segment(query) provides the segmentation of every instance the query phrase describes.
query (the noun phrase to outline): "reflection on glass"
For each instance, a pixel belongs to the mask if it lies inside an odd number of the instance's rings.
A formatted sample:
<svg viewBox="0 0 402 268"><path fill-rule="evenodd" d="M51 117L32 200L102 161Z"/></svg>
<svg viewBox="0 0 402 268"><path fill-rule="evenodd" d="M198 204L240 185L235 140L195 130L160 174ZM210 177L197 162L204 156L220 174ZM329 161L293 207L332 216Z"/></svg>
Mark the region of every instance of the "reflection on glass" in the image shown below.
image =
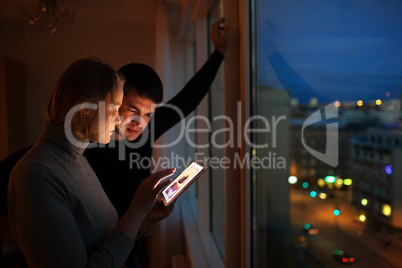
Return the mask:
<svg viewBox="0 0 402 268"><path fill-rule="evenodd" d="M402 8L402 1L339 1L331 0L327 1L255 0L252 4L252 60L253 79L251 108L253 115L263 115L268 119L286 114L286 119L278 122L278 128L267 135L253 134L254 143L262 143L266 140L271 141L269 148L253 150L256 156L264 157L275 151L277 156L284 156L287 164L286 170L262 169L253 169L252 176L253 216L252 257L253 267L337 267L345 261L359 263L360 267L402 267L402 260L394 257L402 253L402 199L398 189L402 189L402 132L401 123L402 77L402 37L400 33L402 22L399 12ZM319 232L310 232L303 226L314 226ZM271 139L274 134L280 137L275 147ZM261 127L257 121L254 126Z"/></svg>

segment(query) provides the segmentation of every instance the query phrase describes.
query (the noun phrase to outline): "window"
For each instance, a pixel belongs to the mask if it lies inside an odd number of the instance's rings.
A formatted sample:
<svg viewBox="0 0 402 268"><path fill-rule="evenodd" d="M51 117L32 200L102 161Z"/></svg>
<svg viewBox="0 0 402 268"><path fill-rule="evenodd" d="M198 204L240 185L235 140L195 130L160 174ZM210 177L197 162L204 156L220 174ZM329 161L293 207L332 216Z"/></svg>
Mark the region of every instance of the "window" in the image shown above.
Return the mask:
<svg viewBox="0 0 402 268"><path fill-rule="evenodd" d="M376 184L379 180L376 164L389 165L401 162L400 153L395 154L393 148L386 145L387 130L399 122L392 121L398 116L389 116L390 107L399 107L398 95L402 81L402 38L399 33L402 23L398 11L402 9L402 3L395 2L366 1L341 2L333 0L321 2L306 0L299 1L281 0L253 0L242 2L251 4L250 11L238 10L247 19L250 13L250 20L240 31L250 28L250 53L250 64L250 91L242 92L247 96L239 98L221 94L229 92L226 84L229 80L238 82L239 76L227 76L227 69L231 68L231 57L226 58L222 76L217 78L211 91L209 111L211 119L226 113L227 98L247 100L245 119L256 118L250 124L253 129L260 129L269 123L270 132L250 132L252 145L246 153L262 161L266 166L251 166L238 172L247 173L250 188L246 187L247 196L234 195L229 198L226 192L229 187L226 170L212 170L207 185L199 185L199 213L198 224L207 230L212 242L207 244L217 248L219 258L229 267L238 267L239 261L234 266L228 263L232 257L236 257L240 251L229 251L233 244L228 238L234 236L228 228L231 220L225 217L229 213L224 206L235 204L249 209L241 219L247 227L246 257L248 267L300 267L304 265L313 267L336 266L336 261L332 255L332 250L324 250L318 243L328 243L329 248L348 247L341 250L365 249L365 241L358 238L348 244L344 235L344 222L348 222L355 232L374 226L384 226L392 229L394 220L402 216L396 208L385 220L382 214L376 215L369 211L379 211L383 208L377 199ZM327 191L327 198L322 201L310 194L319 180L331 175L342 179L351 178L352 184L339 187L327 182L321 189ZM310 240L306 233L303 242L297 243L299 235L306 222L317 227L327 224L317 236ZM384 260L383 256L373 253L367 258L356 256L364 267L381 266L378 260ZM219 16L222 9L220 1L213 1L210 17ZM387 191L387 202L393 205L400 199L391 191ZM210 146L210 156L227 156L217 147ZM289 175L305 177L290 187L288 180ZM357 224L353 220L362 213L366 215L366 223ZM387 181L391 186L397 183L398 170ZM222 141L219 133L210 137L210 143ZM310 158L316 160L316 173L309 174L312 167ZM217 129L222 128L223 121L216 120L212 128ZM370 158L377 149L384 159ZM370 201L366 207L360 204L362 197ZM395 239L400 239L402 234L394 228ZM333 214L335 208L340 209L338 217ZM239 40L244 41L245 35L239 34ZM314 143L309 142L308 138L316 138ZM303 158L307 166L303 167ZM365 226L368 221L372 226Z"/></svg>
<svg viewBox="0 0 402 268"><path fill-rule="evenodd" d="M239 67L236 58L237 51L235 42L230 44L233 48L230 56L226 53L225 60L212 85L209 98L207 98L208 105L200 105L203 109L197 109L197 115L206 116L211 126L210 135L204 144L209 142L209 147L206 152L201 149L197 149L197 153L202 153L209 158L208 179L198 180L198 206L192 206L199 210L189 214L188 210L184 209L184 217L186 234L190 234L191 238L187 237L193 267L240 267L240 248L243 244L238 242L240 237L239 214L240 209L239 202L240 198L238 193L240 188L238 172L233 170L231 161L228 169L219 167L220 163L224 163L226 158L229 158L224 144L225 140L223 129L226 118L235 118L227 108L232 104L236 104L239 93L238 84L238 75L234 76L230 73L237 73ZM226 16L230 15L235 22L237 18L237 5L222 6L222 0L215 1L200 1L200 8L203 18L197 18L196 36L209 36L208 30L212 22L220 18L224 7ZM196 43L197 55L201 53L197 50L202 50L206 43ZM196 214L192 221L188 220ZM197 134L197 139L203 135Z"/></svg>
<svg viewBox="0 0 402 268"><path fill-rule="evenodd" d="M366 207L352 202L362 196L370 200L369 196L379 196L374 182L380 179L381 174L372 168L379 161L373 151L391 150L380 154L388 164L400 162L389 145L396 144L387 138L394 127L400 128L400 122L393 111L400 109L402 77L402 38L400 34L402 23L398 10L402 10L402 1L330 1L253 0L251 14L252 83L251 116L263 116L267 118L285 116L276 129L276 136L281 138L276 147L256 149L256 155L263 156L275 152L277 157L283 157L286 163L292 163L292 175L287 167L283 169L252 169L252 212L253 226L252 239L252 267L335 267L338 261L333 258L333 249L341 249L356 255L356 259L364 267L381 266L381 253L358 255L357 247L362 252L366 251L364 238L358 238L351 242L346 235L338 230L359 231L368 228L374 233L378 230L388 228L394 231L392 239L400 239L399 226L393 225L402 214L388 205L374 202ZM286 185L288 176L305 176L309 173L303 168L304 160L311 156L317 159L325 173L342 178L353 177L352 186L332 187L333 197L322 200L310 195L320 174L310 173L309 189L303 189L301 184ZM294 243L291 239L306 223L323 228L323 232L301 244ZM290 139L296 131L305 132L300 138L304 142L299 154L287 146L298 142ZM380 214L365 213L367 220L358 225L354 220L360 215L359 206L364 212L374 208ZM381 196L386 194L392 203L397 202L400 206L400 198L392 192L381 189ZM308 140L311 135L309 128L322 132L317 141ZM344 140L340 147L341 129L348 133L358 133ZM256 143L264 139L263 134L255 133L252 140ZM332 214L336 207L341 207L339 217ZM354 153L349 152L350 148L355 148ZM324 242L328 247L320 247ZM401 116L400 110L396 113Z"/></svg>

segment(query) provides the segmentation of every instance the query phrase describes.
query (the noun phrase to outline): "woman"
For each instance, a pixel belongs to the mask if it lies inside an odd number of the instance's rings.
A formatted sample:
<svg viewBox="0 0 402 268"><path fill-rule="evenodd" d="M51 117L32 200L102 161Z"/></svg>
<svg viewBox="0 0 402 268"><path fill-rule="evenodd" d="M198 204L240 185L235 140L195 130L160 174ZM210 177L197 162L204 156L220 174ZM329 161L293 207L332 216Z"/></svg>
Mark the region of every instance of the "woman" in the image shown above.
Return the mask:
<svg viewBox="0 0 402 268"><path fill-rule="evenodd" d="M28 267L122 267L133 246L139 230L143 230L144 220L154 204L158 194L170 181L159 182L164 178L172 174L174 169L165 170L154 174L144 181L135 195L129 208L119 221L115 210L103 190L95 174L82 154L89 140L108 143L115 127L119 123L118 110L122 101L124 79L110 66L95 59L81 59L69 66L59 79L53 92L47 110L47 122L43 133L32 149L20 160L11 174L8 192L8 207L10 224L17 241L27 259Z"/></svg>

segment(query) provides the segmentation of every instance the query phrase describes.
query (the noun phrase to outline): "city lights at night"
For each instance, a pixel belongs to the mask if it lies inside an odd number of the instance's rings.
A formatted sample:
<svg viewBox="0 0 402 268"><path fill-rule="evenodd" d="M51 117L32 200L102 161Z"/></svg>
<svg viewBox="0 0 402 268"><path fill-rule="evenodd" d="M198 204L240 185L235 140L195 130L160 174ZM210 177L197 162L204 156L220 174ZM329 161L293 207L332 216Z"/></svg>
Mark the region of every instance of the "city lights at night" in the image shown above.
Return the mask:
<svg viewBox="0 0 402 268"><path fill-rule="evenodd" d="M401 123L402 115L402 56L400 31L402 24L398 10L402 10L402 1L323 2L275 0L264 2L266 17L258 21L257 27L264 25L265 34L261 36L260 49L265 48L264 58L258 63L261 71L268 74L260 77L260 85L289 92L291 105L290 112L291 116L290 125L291 175L298 177L298 183L290 188L290 218L292 226L303 226L306 222L321 229L319 235L313 238L307 233L301 248L317 257L317 263L305 257L306 267L339 267L346 264L358 267L402 267L402 262L399 257L402 252L402 233L399 222L402 214L398 188L402 179L402 175L397 163L401 163L402 139ZM323 163L324 156L336 154L338 165L334 166ZM321 116L314 124L306 125L307 121L316 113ZM328 116L327 107L336 110L336 117ZM318 5L324 9L322 14L315 13ZM330 138L332 134L337 137L336 142ZM285 265L281 267L303 267ZM390 50L385 44L391 44ZM330 129L336 125L336 131Z"/></svg>
<svg viewBox="0 0 402 268"><path fill-rule="evenodd" d="M289 184L296 184L298 180L296 176L289 176L288 180Z"/></svg>
<svg viewBox="0 0 402 268"><path fill-rule="evenodd" d="M391 206L387 204L384 204L382 208L382 211L385 216L390 216L391 214Z"/></svg>
<svg viewBox="0 0 402 268"><path fill-rule="evenodd" d="M335 216L339 216L340 214L340 210L339 209L335 209L333 212L333 213Z"/></svg>
<svg viewBox="0 0 402 268"><path fill-rule="evenodd" d="M325 177L325 182L333 184L331 183L335 183L336 179L336 177L334 176L329 176Z"/></svg>
<svg viewBox="0 0 402 268"><path fill-rule="evenodd" d="M327 198L327 195L324 193L320 193L319 196L319 198L323 199L323 200Z"/></svg>
<svg viewBox="0 0 402 268"><path fill-rule="evenodd" d="M392 175L392 166L391 165L387 165L385 168L385 172L389 175Z"/></svg>
<svg viewBox="0 0 402 268"><path fill-rule="evenodd" d="M344 185L348 186L352 185L352 180L348 178L346 179L344 179L343 182Z"/></svg>
<svg viewBox="0 0 402 268"><path fill-rule="evenodd" d="M326 185L326 184L325 180L321 178L320 177L317 181L318 186L322 188Z"/></svg>

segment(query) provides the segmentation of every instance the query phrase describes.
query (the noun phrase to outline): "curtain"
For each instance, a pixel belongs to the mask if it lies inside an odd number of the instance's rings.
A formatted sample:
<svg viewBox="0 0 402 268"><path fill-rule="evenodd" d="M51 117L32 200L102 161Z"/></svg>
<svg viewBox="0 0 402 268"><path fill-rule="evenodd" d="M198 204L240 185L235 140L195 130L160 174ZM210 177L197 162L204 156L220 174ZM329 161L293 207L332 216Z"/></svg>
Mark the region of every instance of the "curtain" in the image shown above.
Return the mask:
<svg viewBox="0 0 402 268"><path fill-rule="evenodd" d="M172 214L166 219L152 227L149 239L150 245L148 248L150 262L149 267L154 268L170 268L172 256L178 254L183 254L184 250L180 206L176 204ZM155 24L155 70L159 75L162 81L164 88L164 98L163 102L170 100L174 95L172 87L172 68L171 53L169 33L169 21L167 8L162 0L156 1ZM167 144L171 141L175 140L178 131L171 129L158 139L157 144ZM169 157L172 148L155 148L153 151L153 156L156 161L161 157ZM157 170L162 169L157 167Z"/></svg>

